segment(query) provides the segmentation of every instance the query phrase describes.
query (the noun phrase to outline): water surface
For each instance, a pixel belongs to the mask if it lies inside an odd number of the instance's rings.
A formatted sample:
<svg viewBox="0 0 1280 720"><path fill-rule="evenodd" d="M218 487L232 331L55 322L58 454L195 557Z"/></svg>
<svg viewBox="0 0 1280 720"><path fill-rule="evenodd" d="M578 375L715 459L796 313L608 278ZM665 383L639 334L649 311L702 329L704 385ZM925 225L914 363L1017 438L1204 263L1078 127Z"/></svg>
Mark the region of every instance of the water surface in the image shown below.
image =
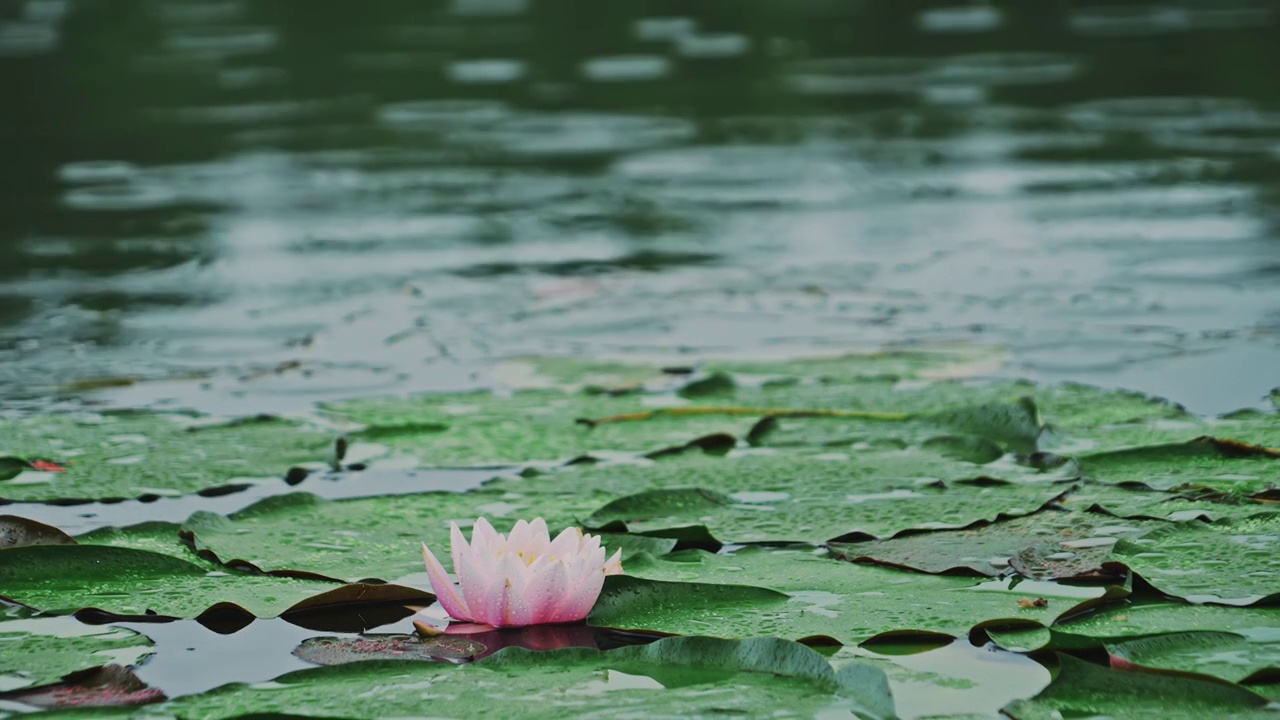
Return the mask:
<svg viewBox="0 0 1280 720"><path fill-rule="evenodd" d="M536 0L346 3L254 3L243 0L24 0L0 5L0 84L4 104L0 175L0 397L10 410L46 409L76 381L113 379L108 399L243 412L302 409L323 398L471 386L489 361L528 353L644 358L813 355L958 341L997 348L987 373L1124 387L1169 397L1205 414L1261 405L1280 380L1280 94L1277 8L1241 0L1114 7L1089 2L945 6L924 2L540 2Z"/></svg>

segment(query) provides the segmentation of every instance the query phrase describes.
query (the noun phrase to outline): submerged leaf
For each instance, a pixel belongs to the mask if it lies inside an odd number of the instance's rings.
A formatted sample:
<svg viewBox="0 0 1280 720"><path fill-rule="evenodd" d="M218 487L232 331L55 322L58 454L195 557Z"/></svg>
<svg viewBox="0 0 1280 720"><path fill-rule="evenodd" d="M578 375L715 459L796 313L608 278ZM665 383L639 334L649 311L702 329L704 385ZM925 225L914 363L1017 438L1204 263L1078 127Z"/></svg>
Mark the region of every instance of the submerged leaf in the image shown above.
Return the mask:
<svg viewBox="0 0 1280 720"><path fill-rule="evenodd" d="M53 684L67 674L96 666L109 656L117 662L135 664L153 653L152 641L134 631L116 627L82 624L72 617L40 617L0 620L0 677L10 690L27 686Z"/></svg>
<svg viewBox="0 0 1280 720"><path fill-rule="evenodd" d="M12 700L37 707L65 709L74 708L98 708L146 705L164 701L167 696L158 689L149 687L128 668L117 664L108 665L72 673L64 677L59 683L0 693L0 700Z"/></svg>
<svg viewBox="0 0 1280 720"><path fill-rule="evenodd" d="M334 665L373 660L418 660L455 662L470 660L487 650L484 645L464 636L443 635L430 638L423 638L416 635L375 635L353 637L323 637L307 639L293 651L294 655L305 661L320 665Z"/></svg>

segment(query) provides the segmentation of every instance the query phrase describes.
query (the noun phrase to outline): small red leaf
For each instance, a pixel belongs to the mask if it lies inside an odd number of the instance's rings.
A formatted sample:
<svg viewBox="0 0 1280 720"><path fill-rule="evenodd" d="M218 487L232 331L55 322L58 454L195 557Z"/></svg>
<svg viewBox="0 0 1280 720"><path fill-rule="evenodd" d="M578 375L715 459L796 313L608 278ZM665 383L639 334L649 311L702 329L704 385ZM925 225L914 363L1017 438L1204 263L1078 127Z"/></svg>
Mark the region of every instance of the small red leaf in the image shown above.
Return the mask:
<svg viewBox="0 0 1280 720"><path fill-rule="evenodd" d="M32 469L43 472L50 472L59 473L64 472L68 469L61 464L53 461L42 459L35 459L29 462Z"/></svg>

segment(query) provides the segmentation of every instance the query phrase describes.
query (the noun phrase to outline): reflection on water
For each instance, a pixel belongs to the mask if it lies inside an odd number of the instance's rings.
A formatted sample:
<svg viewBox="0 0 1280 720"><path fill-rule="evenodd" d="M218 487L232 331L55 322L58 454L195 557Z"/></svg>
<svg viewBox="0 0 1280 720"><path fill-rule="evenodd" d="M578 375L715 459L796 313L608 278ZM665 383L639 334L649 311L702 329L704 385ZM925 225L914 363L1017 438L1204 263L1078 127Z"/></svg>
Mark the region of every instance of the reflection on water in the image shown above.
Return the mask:
<svg viewBox="0 0 1280 720"><path fill-rule="evenodd" d="M525 353L613 356L810 354L959 340L1009 347L1008 375L1096 382L1165 394L1205 413L1259 404L1280 378L1280 291L1276 220L1280 196L1279 11L1272 3L1233 0L1124 5L1091 2L950 4L927 2L556 2L521 0L254 3L240 0L13 0L0 3L0 80L5 131L0 136L0 243L6 271L0 293L0 385L9 407L32 406L69 381L100 377L167 379L207 375L203 390L187 382L125 392L128 398L218 407L242 395L259 411L338 395L466 385L484 360Z"/></svg>

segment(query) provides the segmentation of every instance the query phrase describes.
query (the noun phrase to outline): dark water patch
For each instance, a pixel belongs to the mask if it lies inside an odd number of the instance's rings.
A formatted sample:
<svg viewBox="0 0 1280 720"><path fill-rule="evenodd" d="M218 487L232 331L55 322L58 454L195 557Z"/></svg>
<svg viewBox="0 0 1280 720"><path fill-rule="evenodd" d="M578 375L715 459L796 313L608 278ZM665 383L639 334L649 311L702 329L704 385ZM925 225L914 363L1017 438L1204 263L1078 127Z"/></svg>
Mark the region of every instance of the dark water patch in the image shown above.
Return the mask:
<svg viewBox="0 0 1280 720"><path fill-rule="evenodd" d="M456 271L458 275L471 278L481 278L531 272L563 277L590 276L619 271L659 272L668 268L686 268L718 262L720 256L705 253L642 251L612 259L600 260L570 260L553 263L531 264L495 263L469 267Z"/></svg>

